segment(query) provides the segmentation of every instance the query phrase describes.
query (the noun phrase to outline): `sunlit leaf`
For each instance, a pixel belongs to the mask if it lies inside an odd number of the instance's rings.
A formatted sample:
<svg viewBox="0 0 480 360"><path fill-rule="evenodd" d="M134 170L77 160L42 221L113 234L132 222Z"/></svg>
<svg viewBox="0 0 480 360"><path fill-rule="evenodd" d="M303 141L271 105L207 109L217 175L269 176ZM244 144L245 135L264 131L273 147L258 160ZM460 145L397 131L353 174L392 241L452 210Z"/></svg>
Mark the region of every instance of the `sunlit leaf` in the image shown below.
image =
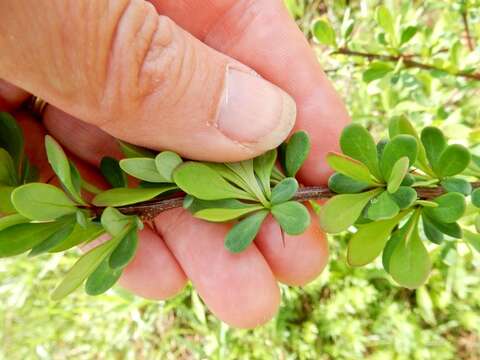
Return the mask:
<svg viewBox="0 0 480 360"><path fill-rule="evenodd" d="M116 207L139 203L141 202L150 200L166 192L176 189L176 186L172 184L157 184L157 188L116 188L104 191L96 196L92 201L93 204L97 206L109 206Z"/></svg>
<svg viewBox="0 0 480 360"><path fill-rule="evenodd" d="M329 233L336 233L346 231L358 219L364 208L370 201L374 197L382 191L381 189L376 189L370 191L357 194L347 194L337 195L330 199L323 205L319 216L320 218L320 224L323 230Z"/></svg>
<svg viewBox="0 0 480 360"><path fill-rule="evenodd" d="M382 178L379 169L376 145L372 136L364 127L358 124L351 124L343 129L340 139L340 144L342 151L344 154L361 162L367 166L371 173L376 179L381 180Z"/></svg>
<svg viewBox="0 0 480 360"><path fill-rule="evenodd" d="M253 160L254 171L261 183L264 191L269 199L271 195L270 181L274 165L277 158L277 150L273 149L257 157Z"/></svg>
<svg viewBox="0 0 480 360"><path fill-rule="evenodd" d="M436 171L440 177L453 176L458 174L465 170L468 166L470 162L471 158L470 153L467 148L459 144L454 144L446 147L439 157Z"/></svg>
<svg viewBox="0 0 480 360"><path fill-rule="evenodd" d="M117 140L118 143L121 150L123 154L126 158L154 158L155 154L149 150L129 143L123 141Z"/></svg>
<svg viewBox="0 0 480 360"><path fill-rule="evenodd" d="M416 160L418 148L417 147L417 140L413 136L407 135L397 135L391 140L387 143L382 154L380 165L382 173L385 179L389 179L391 175L392 170L397 161L406 156L409 160L409 166L414 164Z"/></svg>
<svg viewBox="0 0 480 360"><path fill-rule="evenodd" d="M176 169L173 176L176 184L186 193L203 200L218 200L232 198L251 200L256 200L256 199L244 191L227 182L220 174L205 164L193 162L185 162Z"/></svg>
<svg viewBox="0 0 480 360"><path fill-rule="evenodd" d="M166 183L171 182L163 176L158 172L155 159L149 158L129 158L127 159L122 159L119 164L122 170L126 173L138 179L154 183Z"/></svg>
<svg viewBox="0 0 480 360"><path fill-rule="evenodd" d="M155 157L156 166L158 173L164 178L170 182L173 182L173 177L172 179L173 172L183 161L179 155L173 152L169 151L164 151L159 154Z"/></svg>
<svg viewBox="0 0 480 360"><path fill-rule="evenodd" d="M367 216L369 219L377 221L378 220L389 219L395 216L399 213L399 207L391 195L387 191L383 191L380 195L373 199L372 200L369 207L368 206Z"/></svg>
<svg viewBox="0 0 480 360"><path fill-rule="evenodd" d="M355 180L373 185L376 184L367 166L361 162L341 153L329 152L326 157L328 165L335 171Z"/></svg>
<svg viewBox="0 0 480 360"><path fill-rule="evenodd" d="M57 219L66 215L73 214L78 210L75 205L62 190L52 185L39 183L30 183L16 188L12 193L12 202L18 213L32 220L43 221L48 221Z"/></svg>
<svg viewBox="0 0 480 360"><path fill-rule="evenodd" d="M315 38L320 43L325 45L336 46L336 40L335 31L327 20L323 19L319 19L314 22L312 31Z"/></svg>
<svg viewBox="0 0 480 360"><path fill-rule="evenodd" d="M50 136L46 134L45 139L45 147L49 163L61 182L72 197L77 203L84 205L85 203L82 198L80 193L72 180L72 176L71 167L70 163L65 153L59 143Z"/></svg>
<svg viewBox="0 0 480 360"><path fill-rule="evenodd" d="M389 176L387 189L389 193L395 193L399 188L404 178L408 172L409 168L409 159L406 157L402 157L396 161L391 171L390 178Z"/></svg>
<svg viewBox="0 0 480 360"><path fill-rule="evenodd" d="M357 232L353 234L348 244L348 250L347 255L348 263L352 266L362 266L371 262L381 253L392 231L399 222L406 214L401 214L391 219L377 221L359 226Z"/></svg>

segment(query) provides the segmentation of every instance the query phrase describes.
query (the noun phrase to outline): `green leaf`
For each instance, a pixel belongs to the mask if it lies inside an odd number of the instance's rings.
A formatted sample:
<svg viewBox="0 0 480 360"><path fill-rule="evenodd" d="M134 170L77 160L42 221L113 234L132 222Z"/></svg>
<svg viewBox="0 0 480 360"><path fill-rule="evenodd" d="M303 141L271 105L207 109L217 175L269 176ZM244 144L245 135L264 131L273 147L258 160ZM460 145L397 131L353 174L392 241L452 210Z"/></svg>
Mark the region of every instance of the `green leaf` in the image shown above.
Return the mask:
<svg viewBox="0 0 480 360"><path fill-rule="evenodd" d="M10 154L4 149L0 147L0 185L13 186L17 185L18 181L17 180L17 172L15 168L14 162Z"/></svg>
<svg viewBox="0 0 480 360"><path fill-rule="evenodd" d="M121 150L123 154L126 158L154 158L155 154L152 152L144 148L125 142L118 140L117 140Z"/></svg>
<svg viewBox="0 0 480 360"><path fill-rule="evenodd" d="M405 186L400 186L398 190L395 193L391 194L391 196L401 210L406 209L410 207L414 204L417 199L417 193L413 188Z"/></svg>
<svg viewBox="0 0 480 360"><path fill-rule="evenodd" d="M380 220L389 219L395 216L399 213L399 207L392 197L387 191L383 191L380 195L372 200L370 205L367 211L367 217L370 219L375 221Z"/></svg>
<svg viewBox="0 0 480 360"><path fill-rule="evenodd" d="M419 236L417 227L415 226L411 234L410 238L403 236L393 251L390 262L390 273L396 282L405 287L412 289L419 287L425 283L431 270L431 262L429 254Z"/></svg>
<svg viewBox="0 0 480 360"><path fill-rule="evenodd" d="M37 166L33 166L30 162L27 157L23 157L22 174L20 182L21 183L25 183L38 182L40 177L39 170Z"/></svg>
<svg viewBox="0 0 480 360"><path fill-rule="evenodd" d="M357 193L367 189L370 185L367 183L357 181L351 178L339 173L335 173L329 178L328 185L329 189L334 192L339 194L344 193Z"/></svg>
<svg viewBox="0 0 480 360"><path fill-rule="evenodd" d="M8 257L20 254L28 250L47 239L61 228L63 224L59 222L52 222L48 223L20 223L6 228L0 232L0 257Z"/></svg>
<svg viewBox="0 0 480 360"><path fill-rule="evenodd" d="M323 206L320 213L320 224L323 230L329 233L338 233L347 230L358 219L366 205L370 202L370 200L381 192L381 189L375 189L367 192L356 194L344 194L335 196L327 201Z"/></svg>
<svg viewBox="0 0 480 360"><path fill-rule="evenodd" d="M363 73L363 81L367 83L369 83L375 80L380 79L386 76L386 75L394 70L393 65L392 67L389 63L383 62L375 62L370 64L369 68Z"/></svg>
<svg viewBox="0 0 480 360"><path fill-rule="evenodd" d="M373 179L371 174L367 166L361 162L343 154L334 152L328 152L326 157L328 165L335 171L355 180L373 185L376 185L376 183Z"/></svg>
<svg viewBox="0 0 480 360"><path fill-rule="evenodd" d="M394 22L393 18L390 12L385 6L381 5L376 8L376 12L375 16L378 23L383 29L391 38L392 41L395 41L395 37Z"/></svg>
<svg viewBox="0 0 480 360"><path fill-rule="evenodd" d="M126 215L122 214L119 210L111 207L107 207L103 212L101 218L101 223L104 228L107 232L113 236L117 236L123 232L125 228L129 228L130 226L136 222L136 216Z"/></svg>
<svg viewBox="0 0 480 360"><path fill-rule="evenodd" d="M438 168L438 161L440 156L443 152L447 146L447 142L441 130L435 127L425 127L421 133L421 140L424 146L428 160L435 172L437 172Z"/></svg>
<svg viewBox="0 0 480 360"><path fill-rule="evenodd" d="M347 259L350 266L362 266L367 264L374 260L382 251L394 228L405 215L405 213L402 213L391 219L378 221L358 226L358 230L351 238L348 244Z"/></svg>
<svg viewBox="0 0 480 360"><path fill-rule="evenodd" d="M392 140L395 136L403 134L404 135L410 135L414 137L417 141L418 154L417 155L417 167L423 171L427 174L433 176L433 174L428 163L425 149L419 135L411 123L406 117L402 116L398 116L391 119L389 123L389 136Z"/></svg>
<svg viewBox="0 0 480 360"><path fill-rule="evenodd" d="M299 186L297 180L293 178L285 178L273 188L272 192L271 201L272 205L278 204L290 200L295 194Z"/></svg>
<svg viewBox="0 0 480 360"><path fill-rule="evenodd" d="M439 157L437 167L437 172L440 177L453 176L458 174L464 171L468 166L470 162L471 158L470 152L463 146L459 144L453 144L446 147Z"/></svg>
<svg viewBox="0 0 480 360"><path fill-rule="evenodd" d="M102 174L110 185L114 188L122 188L127 186L127 179L124 173L120 168L119 161L111 157L103 157L100 164L100 170Z"/></svg>
<svg viewBox="0 0 480 360"><path fill-rule="evenodd" d="M30 183L17 188L12 192L11 199L14 206L18 213L32 220L41 221L51 221L67 215L74 214L77 210L75 205L62 190L52 185L39 183Z"/></svg>
<svg viewBox="0 0 480 360"><path fill-rule="evenodd" d="M82 284L96 269L100 265L102 261L107 258L129 230L127 227L123 231L113 238L94 248L85 254L73 265L64 278L51 295L52 300L60 300L72 292Z"/></svg>
<svg viewBox="0 0 480 360"><path fill-rule="evenodd" d="M29 256L35 256L46 252L54 248L70 236L73 231L76 222L76 218L72 216L68 216L67 218L59 221L62 225L58 229L57 231L47 238L40 243L34 246L28 255Z"/></svg>
<svg viewBox="0 0 480 360"><path fill-rule="evenodd" d="M372 136L364 127L358 124L351 124L343 129L340 139L340 143L341 149L344 154L361 162L367 166L371 173L376 179L381 180L382 178L379 169L376 145Z"/></svg>
<svg viewBox="0 0 480 360"><path fill-rule="evenodd" d="M409 168L409 157L402 157L396 161L391 171L390 178L389 176L387 189L389 193L395 193L399 188L404 178L408 172Z"/></svg>
<svg viewBox="0 0 480 360"><path fill-rule="evenodd" d="M434 219L427 214L426 215L425 210L422 215L424 218L428 218L428 222L432 224L436 229L444 234L454 238L458 238L459 239L463 237L462 229L461 228L459 224L455 222L453 223L444 223L440 222L435 219Z"/></svg>
<svg viewBox="0 0 480 360"><path fill-rule="evenodd" d="M16 169L18 169L21 162L23 156L24 146L24 139L22 130L13 117L9 114L5 112L0 112L0 148L4 148L8 152L12 158Z"/></svg>
<svg viewBox="0 0 480 360"><path fill-rule="evenodd" d="M436 203L440 206L433 208L425 208L424 211L427 215L439 222L446 223L453 223L460 219L465 212L466 208L466 204L465 197L459 193L454 192L450 193L447 193L438 197L432 201Z"/></svg>
<svg viewBox="0 0 480 360"><path fill-rule="evenodd" d="M235 253L239 253L246 249L254 240L259 230L261 225L269 212L267 210L263 210L251 215L239 222L234 225L227 234L225 241L225 247L231 252Z"/></svg>
<svg viewBox="0 0 480 360"><path fill-rule="evenodd" d="M235 198L249 200L256 200L255 198L244 191L227 182L220 174L205 164L193 162L185 162L174 171L173 177L175 182L182 191L195 197L204 200L218 200L231 198Z"/></svg>
<svg viewBox="0 0 480 360"><path fill-rule="evenodd" d="M285 159L285 170L288 177L294 177L300 169L304 162L306 160L311 148L310 139L307 133L303 131L298 131L291 136L286 146Z"/></svg>
<svg viewBox="0 0 480 360"><path fill-rule="evenodd" d="M245 187L241 187L244 189L255 198L259 201L265 206L268 206L268 202L264 195L259 183L255 175L253 165L253 160L249 159L244 161L232 163L224 163L228 168L240 178L241 178L245 185Z"/></svg>
<svg viewBox="0 0 480 360"><path fill-rule="evenodd" d="M183 161L179 155L173 152L169 151L164 151L159 154L155 157L156 166L158 173L169 182L173 182L173 177L172 179L173 172Z"/></svg>
<svg viewBox="0 0 480 360"><path fill-rule="evenodd" d="M401 45L406 43L414 37L418 30L418 27L416 26L409 26L403 30L401 34L401 39L400 41Z"/></svg>
<svg viewBox="0 0 480 360"><path fill-rule="evenodd" d="M45 137L45 145L48 161L55 173L58 177L60 181L68 192L77 203L84 205L86 204L82 198L80 193L76 187L72 180L71 166L69 161L61 146L51 136L47 135Z"/></svg>
<svg viewBox="0 0 480 360"><path fill-rule="evenodd" d="M271 198L271 194L270 181L277 156L277 149L273 149L255 158L253 162L254 171L258 178L267 197L267 198Z"/></svg>
<svg viewBox="0 0 480 360"><path fill-rule="evenodd" d="M426 237L432 242L436 244L441 244L444 240L444 236L442 232L438 229L436 227L429 219L428 216L422 216L424 232Z"/></svg>
<svg viewBox="0 0 480 360"><path fill-rule="evenodd" d="M134 258L138 245L138 231L136 227L132 226L130 231L126 235L120 242L116 248L115 248L110 256L109 260L109 264L110 268L115 269L120 269L125 267Z"/></svg>
<svg viewBox="0 0 480 360"><path fill-rule="evenodd" d="M385 245L382 255L382 263L384 268L386 272L390 273L390 263L393 252L396 247L401 240L404 235L406 231L406 227L405 226L394 232L390 238Z"/></svg>
<svg viewBox="0 0 480 360"><path fill-rule="evenodd" d="M154 183L169 183L170 181L163 176L158 172L155 159L147 158L129 158L127 159L122 159L119 164L122 170L128 174L138 179Z"/></svg>
<svg viewBox="0 0 480 360"><path fill-rule="evenodd" d="M480 188L476 188L471 194L471 201L474 206L478 208L480 208Z"/></svg>
<svg viewBox="0 0 480 360"><path fill-rule="evenodd" d="M392 170L396 162L403 157L407 157L409 160L409 167L415 163L417 156L417 143L416 139L412 136L408 135L397 135L391 140L387 144L384 149L380 163L381 170L383 175L385 179L389 179L391 175Z"/></svg>
<svg viewBox="0 0 480 360"><path fill-rule="evenodd" d="M472 246L476 251L480 253L480 234L477 234L470 231L466 229L464 229L463 232L464 236L464 240Z"/></svg>
<svg viewBox="0 0 480 360"><path fill-rule="evenodd" d="M91 202L96 206L109 206L116 207L139 203L150 200L166 192L176 189L176 186L172 184L166 184L162 185L159 185L155 188L116 188L105 191L97 195Z"/></svg>
<svg viewBox="0 0 480 360"><path fill-rule="evenodd" d="M21 215L17 214L14 214L6 216L0 217L0 232L6 229L7 228L18 224L25 223L29 222L29 219L26 218Z"/></svg>
<svg viewBox="0 0 480 360"><path fill-rule="evenodd" d="M103 227L99 224L95 222L88 222L85 228L78 224L76 224L72 233L63 241L56 246L49 250L49 252L62 252L66 250L74 247L80 244L88 243L100 237L105 231Z"/></svg>
<svg viewBox="0 0 480 360"><path fill-rule="evenodd" d="M189 204L184 202L184 206L197 218L214 222L223 222L235 219L255 211L263 209L263 206L256 204L249 204L241 202L235 199L215 200L211 201L196 199L192 197Z"/></svg>
<svg viewBox="0 0 480 360"><path fill-rule="evenodd" d="M462 194L463 195L468 196L472 192L472 188L471 184L467 181L463 179L459 178L448 178L441 181L441 183L442 187L448 192L457 192Z"/></svg>
<svg viewBox="0 0 480 360"><path fill-rule="evenodd" d="M401 186L406 186L408 187L412 186L415 182L415 178L412 174L408 173L407 173L401 184Z"/></svg>
<svg viewBox="0 0 480 360"><path fill-rule="evenodd" d="M272 215L277 221L284 232L290 235L298 235L303 233L307 229L311 222L311 218L309 213L306 207L302 204L298 202L294 201L289 201L276 205L272 206L271 211Z"/></svg>
<svg viewBox="0 0 480 360"><path fill-rule="evenodd" d="M15 187L3 186L0 185L0 215L3 214L8 214L15 213L16 211L11 201L11 195L12 193L15 189Z"/></svg>
<svg viewBox="0 0 480 360"><path fill-rule="evenodd" d="M88 278L85 284L85 290L88 295L94 296L102 294L115 285L122 273L123 269L114 269L110 268L108 263L108 259L106 257L100 264L92 273Z"/></svg>
<svg viewBox="0 0 480 360"><path fill-rule="evenodd" d="M312 31L314 36L319 43L326 45L332 46L336 46L336 40L335 31L327 20L322 19L318 19L318 20L314 22Z"/></svg>

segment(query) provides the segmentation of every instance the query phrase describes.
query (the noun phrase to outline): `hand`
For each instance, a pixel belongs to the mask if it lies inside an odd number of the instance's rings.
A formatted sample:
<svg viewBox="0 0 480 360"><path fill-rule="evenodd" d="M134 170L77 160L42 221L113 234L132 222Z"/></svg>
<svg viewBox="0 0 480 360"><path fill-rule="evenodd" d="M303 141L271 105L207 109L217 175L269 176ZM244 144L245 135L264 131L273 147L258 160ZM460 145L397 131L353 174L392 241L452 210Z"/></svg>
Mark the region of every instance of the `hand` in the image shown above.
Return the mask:
<svg viewBox="0 0 480 360"><path fill-rule="evenodd" d="M84 177L101 185L101 178L94 169L104 155L120 156L113 137L154 149L170 149L187 158L225 162L250 158L280 144L291 130L295 120L295 101L297 106L296 129L304 129L310 134L314 148L298 178L305 184L324 184L329 174L324 158L325 152L337 148L338 135L349 118L341 102L319 66L311 49L279 0L158 0L147 2L142 0L50 1L5 0L0 3L0 77L9 82L0 83L0 107L13 109L32 93L48 101L42 125L24 114L16 114L28 138L28 151L33 161L42 168L42 177L45 181L50 175L43 151L43 134L49 131L76 157ZM325 237L314 220L303 236L287 237L283 247L279 228L270 220L263 227L254 244L241 254L231 254L222 245L229 225L208 223L195 219L181 208L164 213L155 220L156 229L143 230L137 255L124 273L121 284L137 294L154 299L164 299L179 293L189 278L211 311L228 324L240 327L251 327L264 323L276 313L280 297L277 281L292 285L303 285L314 279L325 266L328 251Z"/></svg>

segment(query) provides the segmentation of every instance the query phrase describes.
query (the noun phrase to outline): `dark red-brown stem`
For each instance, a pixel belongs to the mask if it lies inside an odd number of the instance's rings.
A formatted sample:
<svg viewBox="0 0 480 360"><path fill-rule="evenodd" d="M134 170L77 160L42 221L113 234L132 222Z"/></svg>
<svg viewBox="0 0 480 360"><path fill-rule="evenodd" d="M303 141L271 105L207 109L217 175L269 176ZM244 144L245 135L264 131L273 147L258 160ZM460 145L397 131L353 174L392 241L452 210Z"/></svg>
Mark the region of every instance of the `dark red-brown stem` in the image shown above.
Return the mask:
<svg viewBox="0 0 480 360"><path fill-rule="evenodd" d="M432 65L418 62L412 59L413 55L400 55L396 56L392 55L377 54L357 51L351 50L347 48L340 48L331 54L339 54L346 55L363 57L372 60L374 59L392 62L398 62L399 60L403 60L403 64L408 68L418 68L426 70L432 70L447 71ZM461 71L450 73L450 74L457 77L462 77L467 79L472 80L480 81L480 73L472 73Z"/></svg>
<svg viewBox="0 0 480 360"><path fill-rule="evenodd" d="M156 199L133 205L125 206L117 208L126 215L138 215L144 220L151 220L161 213L174 208L179 208L183 206L184 195L180 195L167 199ZM300 188L294 196L294 200L303 202L311 200L315 200L328 199L336 195L326 187L313 186ZM435 187L420 187L416 188L417 193L419 198L423 200L430 200L444 193L446 191L440 186ZM471 183L473 189L480 188L480 182ZM97 208L95 213L100 214L103 209Z"/></svg>

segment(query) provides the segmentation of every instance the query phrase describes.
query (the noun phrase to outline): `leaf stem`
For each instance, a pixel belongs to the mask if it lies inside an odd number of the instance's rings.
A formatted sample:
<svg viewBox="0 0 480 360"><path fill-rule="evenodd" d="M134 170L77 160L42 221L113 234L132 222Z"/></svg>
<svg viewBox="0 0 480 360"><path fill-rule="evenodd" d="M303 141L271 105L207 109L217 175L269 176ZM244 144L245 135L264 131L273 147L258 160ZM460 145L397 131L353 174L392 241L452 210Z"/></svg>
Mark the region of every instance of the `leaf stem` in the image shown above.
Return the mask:
<svg viewBox="0 0 480 360"><path fill-rule="evenodd" d="M144 220L152 220L162 212L176 208L180 208L183 206L183 202L185 195L178 195L174 197L166 199L155 199L137 204L119 207L118 210L127 215L138 215ZM303 187L298 190L293 199L297 201L304 202L311 200L319 200L328 199L338 194L331 191L328 187L316 186L312 186L310 187ZM435 187L420 187L414 188L417 192L419 199L424 200L430 200L442 195L446 191L440 186ZM480 181L471 183L473 189L480 188ZM104 210L101 208L94 208L93 210L98 216Z"/></svg>

